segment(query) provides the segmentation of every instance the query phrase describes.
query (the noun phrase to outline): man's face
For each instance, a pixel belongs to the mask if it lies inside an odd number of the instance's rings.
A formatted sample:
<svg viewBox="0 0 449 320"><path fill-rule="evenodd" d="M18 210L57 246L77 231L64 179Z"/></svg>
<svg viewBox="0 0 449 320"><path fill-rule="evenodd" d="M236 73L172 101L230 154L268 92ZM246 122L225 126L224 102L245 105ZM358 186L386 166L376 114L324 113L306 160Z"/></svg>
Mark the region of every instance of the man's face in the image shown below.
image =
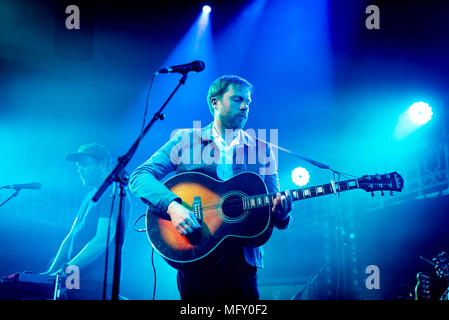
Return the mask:
<svg viewBox="0 0 449 320"><path fill-rule="evenodd" d="M229 129L240 129L244 127L246 123L248 117L249 109L249 105L251 102L251 90L247 87L230 85L227 90L224 94L222 98L216 101L216 110L218 110L218 116L224 128Z"/></svg>
<svg viewBox="0 0 449 320"><path fill-rule="evenodd" d="M90 156L84 156L77 161L76 164L80 177L84 185L92 187L97 187L101 183L103 175L102 176L103 171L98 160Z"/></svg>

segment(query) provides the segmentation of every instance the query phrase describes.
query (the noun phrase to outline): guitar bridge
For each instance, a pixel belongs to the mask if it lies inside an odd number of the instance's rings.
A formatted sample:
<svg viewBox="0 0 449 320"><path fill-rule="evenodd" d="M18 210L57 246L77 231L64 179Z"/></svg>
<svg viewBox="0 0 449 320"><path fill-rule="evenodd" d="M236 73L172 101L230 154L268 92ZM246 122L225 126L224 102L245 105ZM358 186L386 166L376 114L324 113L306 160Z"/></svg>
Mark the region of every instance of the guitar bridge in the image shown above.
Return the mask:
<svg viewBox="0 0 449 320"><path fill-rule="evenodd" d="M195 198L194 196L193 206L192 204L193 213L195 217L198 221L201 227L202 226L203 216L203 215L201 203L201 198L200 196L196 196Z"/></svg>

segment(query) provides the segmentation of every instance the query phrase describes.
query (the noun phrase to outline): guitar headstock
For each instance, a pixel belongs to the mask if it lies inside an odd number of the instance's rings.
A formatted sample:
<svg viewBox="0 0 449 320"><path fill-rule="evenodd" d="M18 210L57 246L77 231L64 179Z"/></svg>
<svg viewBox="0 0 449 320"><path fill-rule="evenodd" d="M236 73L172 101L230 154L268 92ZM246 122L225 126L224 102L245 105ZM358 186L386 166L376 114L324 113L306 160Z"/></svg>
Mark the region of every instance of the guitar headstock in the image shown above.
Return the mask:
<svg viewBox="0 0 449 320"><path fill-rule="evenodd" d="M357 178L359 188L363 189L368 192L371 192L373 196L375 191L381 191L381 195L383 195L383 191L390 191L391 196L394 190L400 192L404 185L404 179L396 172L385 174L365 175L358 179Z"/></svg>
<svg viewBox="0 0 449 320"><path fill-rule="evenodd" d="M445 280L449 282L449 258L446 252L442 252L432 259L435 265L436 273L440 278L444 278Z"/></svg>

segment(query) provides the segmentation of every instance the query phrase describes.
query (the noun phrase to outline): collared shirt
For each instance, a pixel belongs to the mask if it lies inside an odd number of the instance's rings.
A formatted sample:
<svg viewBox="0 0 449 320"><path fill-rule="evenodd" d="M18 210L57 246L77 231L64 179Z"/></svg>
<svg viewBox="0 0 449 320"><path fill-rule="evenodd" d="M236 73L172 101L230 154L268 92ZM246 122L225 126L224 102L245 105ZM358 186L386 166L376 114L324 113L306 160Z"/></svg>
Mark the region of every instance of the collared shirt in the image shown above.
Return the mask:
<svg viewBox="0 0 449 320"><path fill-rule="evenodd" d="M243 146L245 142L241 129L233 130L229 136L230 131L225 132L225 139L222 138L214 124L212 130L212 138L219 151L219 160L217 164L217 177L222 180L227 180L234 176L233 167L233 158L235 149L239 147L239 146ZM228 140L231 138L232 140L228 145L225 140Z"/></svg>

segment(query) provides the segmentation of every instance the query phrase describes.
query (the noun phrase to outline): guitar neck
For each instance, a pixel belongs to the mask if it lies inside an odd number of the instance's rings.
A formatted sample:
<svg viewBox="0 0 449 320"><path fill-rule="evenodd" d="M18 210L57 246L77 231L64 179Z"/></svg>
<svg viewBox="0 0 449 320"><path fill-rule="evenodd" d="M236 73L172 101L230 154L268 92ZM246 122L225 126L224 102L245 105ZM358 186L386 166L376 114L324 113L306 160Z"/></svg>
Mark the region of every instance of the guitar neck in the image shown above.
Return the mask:
<svg viewBox="0 0 449 320"><path fill-rule="evenodd" d="M294 201L307 199L330 194L337 194L335 193L356 189L360 188L359 187L358 179L353 179L337 182L330 181L331 183L305 188L296 189L288 190L291 194ZM276 197L276 193L271 193L267 194L251 196L244 198L244 209L250 209L267 206L272 206ZM281 194L285 194L284 190Z"/></svg>

